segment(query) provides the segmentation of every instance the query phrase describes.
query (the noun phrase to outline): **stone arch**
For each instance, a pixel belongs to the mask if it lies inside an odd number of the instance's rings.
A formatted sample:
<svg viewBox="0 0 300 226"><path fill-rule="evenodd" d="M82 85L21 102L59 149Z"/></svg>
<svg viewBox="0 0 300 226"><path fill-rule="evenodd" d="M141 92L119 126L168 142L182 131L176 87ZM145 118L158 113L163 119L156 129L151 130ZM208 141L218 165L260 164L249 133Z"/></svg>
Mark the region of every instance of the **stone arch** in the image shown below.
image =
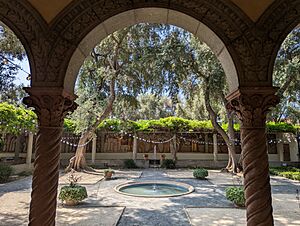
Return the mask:
<svg viewBox="0 0 300 226"><path fill-rule="evenodd" d="M14 0L8 1L4 0L0 0L0 20L8 26L16 35L24 46L29 61L31 73L32 81L32 85L38 85L39 81L43 80L44 73L43 58L45 55L43 50L45 50L47 46L47 42L45 40L44 35L47 31L47 26L45 22L42 18L28 2L24 0Z"/></svg>
<svg viewBox="0 0 300 226"><path fill-rule="evenodd" d="M273 75L273 71L275 60L281 45L287 36L300 22L300 1L296 0L277 0L267 9L261 17L258 22L258 28L265 33L264 48L264 52L269 55L268 62L266 66L268 68L267 77L268 75L268 80L272 85Z"/></svg>
<svg viewBox="0 0 300 226"><path fill-rule="evenodd" d="M192 24L201 24L202 28L207 30L213 40L219 42L222 50L212 47L220 58L224 58L223 66L228 76L235 77L230 85L231 91L246 83L247 77L251 77L253 69L250 67L257 63L253 60L251 46L248 42L245 33L253 27L253 23L242 11L229 1L224 0L218 1L193 0L188 2L179 0L170 2L166 0L157 2L153 0L149 1L144 0L136 2L126 0L114 1L102 1L82 0L71 3L51 24L51 31L55 40L53 48L49 55L48 72L46 81L53 81L56 86L65 86L67 91L72 92L75 77L73 73L76 73L83 62L82 58L86 56L78 47L82 47L93 34L101 33L101 27L110 21L112 25L112 29L120 28L141 21L154 22L157 18L159 13L160 18L159 22L168 21L168 12L179 14L183 21L171 21L171 23L184 28L192 32L198 28L189 27L185 20ZM126 17L128 24L119 24L118 18ZM142 15L141 20L133 21L136 11ZM202 37L205 41L209 42L209 38ZM148 14L151 12L155 15L152 17ZM77 67L71 68L72 64L77 65ZM247 59L241 60L245 54ZM68 85L64 85L67 79ZM247 34L252 37L252 33ZM65 81L66 72L68 74Z"/></svg>
<svg viewBox="0 0 300 226"><path fill-rule="evenodd" d="M192 33L210 47L220 61L227 77L227 83L228 81L230 91L237 89L239 84L236 68L228 50L220 38L209 28L204 24L193 18L177 11L163 8L141 8L123 12L108 19L94 28L79 44L70 60L64 80L64 88L69 92L73 92L74 87L78 72L83 62L89 55L93 48L103 39L114 32L128 26L144 22L170 24L180 27Z"/></svg>

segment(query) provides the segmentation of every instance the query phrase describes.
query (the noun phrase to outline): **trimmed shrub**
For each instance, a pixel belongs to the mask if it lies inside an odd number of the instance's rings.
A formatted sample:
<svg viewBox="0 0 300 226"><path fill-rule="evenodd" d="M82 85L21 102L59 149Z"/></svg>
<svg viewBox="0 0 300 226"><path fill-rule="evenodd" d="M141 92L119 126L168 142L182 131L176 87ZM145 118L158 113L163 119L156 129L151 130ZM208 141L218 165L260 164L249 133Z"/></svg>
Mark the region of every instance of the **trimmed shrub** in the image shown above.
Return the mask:
<svg viewBox="0 0 300 226"><path fill-rule="evenodd" d="M81 201L86 198L87 198L87 192L85 187L78 185L72 186L68 185L63 187L62 187L59 194L59 199L63 201L68 200Z"/></svg>
<svg viewBox="0 0 300 226"><path fill-rule="evenodd" d="M273 167L269 170L271 175L274 175L281 176L285 177L289 179L296 180L300 181L300 169L295 167L288 166L286 167Z"/></svg>
<svg viewBox="0 0 300 226"><path fill-rule="evenodd" d="M161 167L168 169L175 169L176 168L175 163L175 161L171 159L166 159L162 161Z"/></svg>
<svg viewBox="0 0 300 226"><path fill-rule="evenodd" d="M206 169L202 168L198 168L193 171L193 176L198 179L205 179L208 175L208 171Z"/></svg>
<svg viewBox="0 0 300 226"><path fill-rule="evenodd" d="M11 176L13 172L13 168L11 166L7 165L0 164L0 183L4 183L8 181L9 177Z"/></svg>
<svg viewBox="0 0 300 226"><path fill-rule="evenodd" d="M229 187L225 189L226 193L226 198L234 203L238 206L244 207L245 205L245 196L243 187L239 187L235 186L233 187Z"/></svg>
<svg viewBox="0 0 300 226"><path fill-rule="evenodd" d="M132 169L138 168L137 167L137 166L133 159L126 159L128 160L124 160L124 164L125 168Z"/></svg>

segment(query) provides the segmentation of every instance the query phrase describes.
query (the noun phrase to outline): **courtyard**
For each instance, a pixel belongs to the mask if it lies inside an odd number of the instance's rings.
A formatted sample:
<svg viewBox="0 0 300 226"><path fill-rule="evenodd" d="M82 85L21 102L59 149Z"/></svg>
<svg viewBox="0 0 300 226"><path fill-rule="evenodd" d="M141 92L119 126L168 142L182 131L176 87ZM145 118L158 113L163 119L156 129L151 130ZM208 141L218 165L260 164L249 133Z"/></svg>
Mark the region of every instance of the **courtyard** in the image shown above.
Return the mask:
<svg viewBox="0 0 300 226"><path fill-rule="evenodd" d="M75 207L64 207L58 200L56 223L58 225L99 225L108 226L117 225L122 226L145 225L149 226L188 225L246 225L246 210L243 208L238 208L225 198L225 188L229 186L236 186L243 182L237 177L227 173L221 173L220 170L209 170L209 175L206 180L198 180L193 177L193 171L189 169L183 169L169 170L150 168L151 169L131 170L117 170L112 180L104 180L102 170L98 170L93 173L76 173L83 178L78 183L87 187L88 198ZM28 225L28 218L32 176L23 179L5 184L0 184L0 209L1 213L0 220L0 225L6 226L11 225ZM296 191L300 189L300 183L292 180L276 176L271 176L272 196L274 219L275 225L287 225L292 226L300 225L300 210ZM147 198L127 196L118 193L113 190L116 185L131 181L144 181L147 180L162 180L182 182L193 186L195 190L193 193L183 196L163 198ZM67 175L61 172L59 182L59 187L68 184Z"/></svg>

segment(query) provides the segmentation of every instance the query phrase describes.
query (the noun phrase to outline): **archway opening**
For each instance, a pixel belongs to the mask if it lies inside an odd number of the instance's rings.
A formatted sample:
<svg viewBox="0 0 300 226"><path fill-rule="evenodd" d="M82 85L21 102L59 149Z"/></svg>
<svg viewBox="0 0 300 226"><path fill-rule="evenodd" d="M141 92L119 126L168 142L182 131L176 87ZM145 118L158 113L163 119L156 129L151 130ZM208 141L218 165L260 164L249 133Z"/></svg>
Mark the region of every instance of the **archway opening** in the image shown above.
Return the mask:
<svg viewBox="0 0 300 226"><path fill-rule="evenodd" d="M16 175L22 172L22 171L31 172L32 168L32 134L36 129L37 119L36 115L22 103L23 97L27 95L23 89L24 86L30 86L30 81L31 77L29 64L26 51L22 43L17 36L7 25L0 21L0 102L0 128L1 132L0 143L0 164L4 164L13 168Z"/></svg>
<svg viewBox="0 0 300 226"><path fill-rule="evenodd" d="M222 40L208 27L203 23L181 12L169 9L159 8L140 8L138 9L130 10L116 15L106 20L93 29L80 43L74 53L69 63L69 64L64 81L64 87L68 92L73 93L76 79L79 70L85 58L89 56L90 53L96 44L103 39L114 32L121 29L134 24L146 22L149 23L159 23L175 25L184 29L192 33L202 41L208 45L215 54L221 63L226 75L229 91L231 92L237 89L239 85L239 81L236 68L228 50Z"/></svg>

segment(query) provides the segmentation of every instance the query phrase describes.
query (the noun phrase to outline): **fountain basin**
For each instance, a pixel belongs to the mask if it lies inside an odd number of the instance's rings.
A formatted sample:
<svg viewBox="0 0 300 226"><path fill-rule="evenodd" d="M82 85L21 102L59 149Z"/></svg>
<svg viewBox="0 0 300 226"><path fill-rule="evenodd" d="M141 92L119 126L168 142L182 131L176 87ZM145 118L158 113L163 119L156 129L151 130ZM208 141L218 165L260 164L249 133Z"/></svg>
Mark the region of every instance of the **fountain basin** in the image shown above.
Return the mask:
<svg viewBox="0 0 300 226"><path fill-rule="evenodd" d="M124 195L140 197L158 198L165 197L172 197L185 195L190 193L194 191L194 187L190 185L184 183L172 181L164 181L158 180L160 181L150 181L134 182L130 182L123 184L118 185L113 189L117 192Z"/></svg>

